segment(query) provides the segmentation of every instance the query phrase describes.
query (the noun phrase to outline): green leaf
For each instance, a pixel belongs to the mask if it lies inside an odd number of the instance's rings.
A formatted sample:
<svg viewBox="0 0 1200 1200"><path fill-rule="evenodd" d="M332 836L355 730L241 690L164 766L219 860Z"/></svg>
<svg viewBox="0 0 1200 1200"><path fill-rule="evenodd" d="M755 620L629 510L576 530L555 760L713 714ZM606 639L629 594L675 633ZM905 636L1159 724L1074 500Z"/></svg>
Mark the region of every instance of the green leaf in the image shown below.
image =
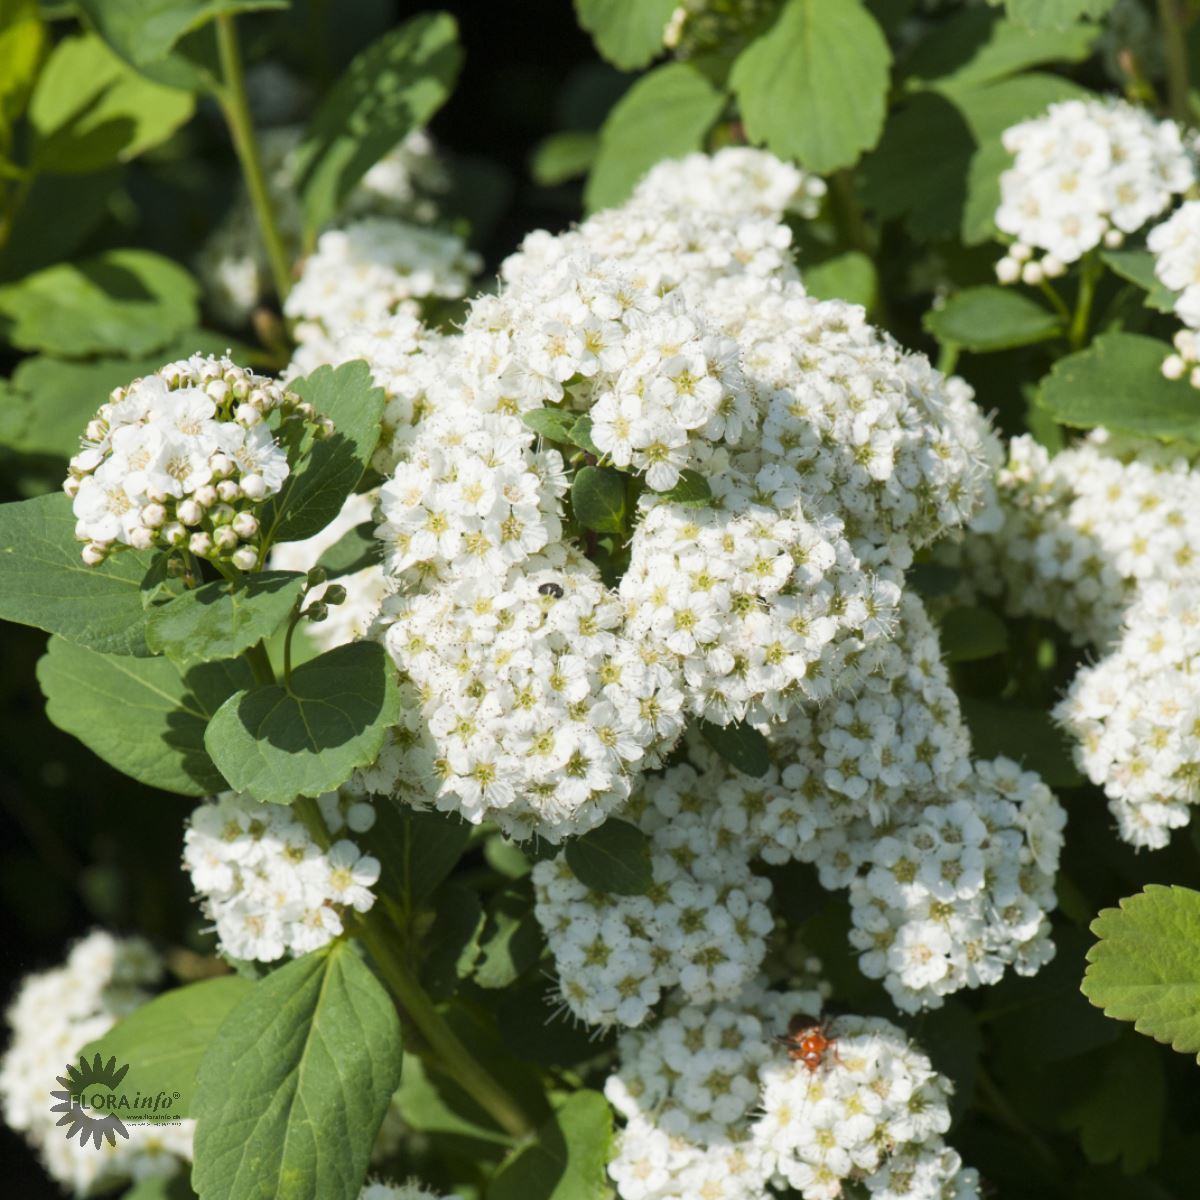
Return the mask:
<svg viewBox="0 0 1200 1200"><path fill-rule="evenodd" d="M433 811L416 810L402 800L382 798L376 803L376 823L361 839L366 849L383 863L380 886L406 913L412 913L422 906L457 864L467 845L472 827L456 816Z"/></svg>
<svg viewBox="0 0 1200 1200"><path fill-rule="evenodd" d="M1014 706L1006 703L962 697L960 703L962 714L970 729L975 757L983 760L1003 755L1020 763L1025 769L1037 772L1048 786L1056 788L1077 787L1084 781L1072 759L1069 743L1044 710Z"/></svg>
<svg viewBox="0 0 1200 1200"><path fill-rule="evenodd" d="M578 418L571 427L570 434L572 443L582 448L588 453L598 458L602 457L602 453L592 440L592 420L590 416L585 415Z"/></svg>
<svg viewBox="0 0 1200 1200"><path fill-rule="evenodd" d="M1184 380L1168 380L1161 373L1162 362L1172 350L1169 345L1153 338L1120 332L1107 332L1097 337L1087 349L1060 359L1042 382L1037 403L1063 425L1086 428L1101 426L1117 431L1167 439L1200 437L1200 411L1197 407L1195 390Z"/></svg>
<svg viewBox="0 0 1200 1200"><path fill-rule="evenodd" d="M326 224L361 177L412 130L424 126L452 92L462 62L455 19L446 13L424 13L374 41L353 60L314 116L298 154L297 177L310 231Z"/></svg>
<svg viewBox="0 0 1200 1200"><path fill-rule="evenodd" d="M600 1200L609 1193L606 1172L612 1141L612 1114L604 1097L596 1091L580 1090L573 1093L539 1129L534 1143L520 1149L502 1165L493 1178L487 1192L487 1200Z"/></svg>
<svg viewBox="0 0 1200 1200"><path fill-rule="evenodd" d="M10 435L0 435L0 441L19 452L68 458L78 451L83 430L113 389L151 373L167 362L197 353L222 354L228 349L236 359L250 348L230 345L230 337L202 330L190 330L152 356L138 359L110 358L76 362L42 356L22 360L10 380L16 392L12 400L20 409L19 421Z"/></svg>
<svg viewBox="0 0 1200 1200"><path fill-rule="evenodd" d="M198 1117L192 1182L202 1200L358 1200L374 1140L401 1075L401 1031L394 1004L350 942L338 941L329 948L289 962L260 980L224 1021L200 1065L194 1111Z"/></svg>
<svg viewBox="0 0 1200 1200"><path fill-rule="evenodd" d="M15 283L0 286L0 316L9 318L9 326L0 330L15 347L71 358L104 353L140 356L172 342L197 323L198 286L187 271L169 260L144 249L113 250L79 263L64 263L43 269Z"/></svg>
<svg viewBox="0 0 1200 1200"><path fill-rule="evenodd" d="M734 63L730 78L750 140L766 146L782 158L793 158L810 170L825 174L850 165L878 141L884 122L891 56L885 37L870 13L856 0L787 0L775 24L743 50Z"/></svg>
<svg viewBox="0 0 1200 1200"><path fill-rule="evenodd" d="M755 777L765 775L770 767L769 747L765 737L750 725L738 721L722 726L703 720L700 723L700 731L704 739L719 755L742 773Z"/></svg>
<svg viewBox="0 0 1200 1200"><path fill-rule="evenodd" d="M104 653L148 656L144 630L145 613L142 586L157 555L128 549L115 554L99 567L87 567L80 557L81 544L74 537L75 520L70 500L60 492L0 506L0 619L28 624Z"/></svg>
<svg viewBox="0 0 1200 1200"><path fill-rule="evenodd" d="M701 507L709 505L713 499L711 489L706 478L693 469L688 468L681 472L678 482L668 490L657 494L663 499L688 507Z"/></svg>
<svg viewBox="0 0 1200 1200"><path fill-rule="evenodd" d="M626 476L613 468L585 466L577 472L571 486L571 501L574 517L584 527L601 532L618 533L623 530L626 514L625 494Z"/></svg>
<svg viewBox="0 0 1200 1200"><path fill-rule="evenodd" d="M1088 1081L1085 1093L1062 1111L1060 1122L1065 1128L1078 1130L1083 1151L1089 1162L1102 1164L1120 1161L1126 1175L1137 1175L1159 1160L1166 1107L1166 1086L1161 1053L1149 1042L1129 1034L1115 1046L1105 1051L1097 1077Z"/></svg>
<svg viewBox="0 0 1200 1200"><path fill-rule="evenodd" d="M484 927L479 939L479 953L473 977L478 986L488 989L499 989L508 987L533 966L541 955L543 939L528 892L523 888L506 888L497 894L489 907Z"/></svg>
<svg viewBox="0 0 1200 1200"><path fill-rule="evenodd" d="M1096 25L1075 24L1059 32L1035 31L1014 21L1002 19L982 8L968 8L934 25L929 35L921 40L903 65L907 86L929 86L947 90L974 87L1013 75L1032 66L1060 62L1080 62L1088 57L1100 31Z"/></svg>
<svg viewBox="0 0 1200 1200"><path fill-rule="evenodd" d="M127 161L165 140L193 115L194 99L189 93L161 86L134 72L95 35L67 36L56 45L39 78L28 112L32 133L31 161L35 170L71 174L89 173L116 161Z"/></svg>
<svg viewBox="0 0 1200 1200"><path fill-rule="evenodd" d="M627 71L644 67L664 50L663 40L666 28L677 5L674 0L574 0L580 25L590 33L601 55L619 69Z"/></svg>
<svg viewBox="0 0 1200 1200"><path fill-rule="evenodd" d="M951 296L941 308L929 310L924 319L924 327L943 343L955 343L966 349L979 352L995 351L1032 344L1054 338L1063 332L1061 319L1036 301L1017 291L995 286L981 286L963 290Z"/></svg>
<svg viewBox="0 0 1200 1200"><path fill-rule="evenodd" d="M725 107L726 99L696 67L682 61L659 66L639 79L614 106L600 132L600 144L585 189L585 204L589 212L616 205L627 199L637 181L660 159L680 157L703 148L705 137Z"/></svg>
<svg viewBox="0 0 1200 1200"><path fill-rule="evenodd" d="M203 741L206 748L231 787L265 802L288 803L298 796L318 797L347 781L355 769L372 763L382 746L388 729L398 721L400 702L394 671L382 646L373 642L356 642L336 648L295 668L288 682L245 688L230 696L212 718Z"/></svg>
<svg viewBox="0 0 1200 1200"><path fill-rule="evenodd" d="M1090 928L1099 940L1090 950L1082 989L1088 1000L1114 1019L1134 1022L1134 1029L1180 1052L1200 1056L1200 892L1183 887L1148 884L1143 892L1120 900L1120 908L1103 909Z"/></svg>
<svg viewBox="0 0 1200 1200"><path fill-rule="evenodd" d="M549 407L531 410L522 414L522 422L544 439L566 445L574 445L572 429L580 419L579 414L562 409Z"/></svg>
<svg viewBox="0 0 1200 1200"><path fill-rule="evenodd" d="M1008 13L1014 19L1035 30L1061 29L1084 17L1098 18L1105 16L1117 0L1005 0Z"/></svg>
<svg viewBox="0 0 1200 1200"><path fill-rule="evenodd" d="M530 161L530 173L535 182L542 186L555 186L585 175L592 165L599 148L599 135L591 131L566 131L545 137L536 147Z"/></svg>
<svg viewBox="0 0 1200 1200"><path fill-rule="evenodd" d="M385 398L383 390L373 385L368 365L360 359L336 368L324 365L310 375L289 383L289 389L314 406L318 414L333 420L335 431L332 436L314 444L306 460L289 476L279 494L267 505L261 522L269 544L282 540L303 540L321 531L341 511L342 505L358 483L379 439Z"/></svg>
<svg viewBox="0 0 1200 1200"><path fill-rule="evenodd" d="M285 9L290 0L77 0L78 6L101 37L129 62L139 66L155 63L166 57L179 41L219 15L267 9Z"/></svg>
<svg viewBox="0 0 1200 1200"><path fill-rule="evenodd" d="M287 618L302 597L306 576L293 572L264 572L250 576L235 586L221 579L186 591L164 604L151 609L147 618L146 638L151 651L164 654L183 670L200 663L233 658L272 634Z"/></svg>
<svg viewBox="0 0 1200 1200"><path fill-rule="evenodd" d="M593 891L622 895L643 895L653 882L650 844L648 836L636 826L616 818L610 818L601 825L576 838L567 841L565 849L566 862L579 881Z"/></svg>
<svg viewBox="0 0 1200 1200"><path fill-rule="evenodd" d="M374 536L375 525L374 521L366 521L349 530L318 559L317 565L325 570L330 579L355 573L369 566L376 565L382 561L383 543Z"/></svg>
<svg viewBox="0 0 1200 1200"><path fill-rule="evenodd" d="M804 284L808 293L817 299L839 299L860 305L869 310L875 305L878 289L878 281L874 264L868 256L859 251L848 251L817 264L804 267L802 272Z"/></svg>
<svg viewBox="0 0 1200 1200"><path fill-rule="evenodd" d="M963 662L984 659L1003 652L1007 646L1007 627L1002 619L990 610L973 607L957 607L947 612L940 621L940 641L944 657L950 662Z"/></svg>
<svg viewBox="0 0 1200 1200"><path fill-rule="evenodd" d="M129 1072L122 1083L121 1094L154 1096L161 1092L172 1100L168 1111L173 1118L190 1116L199 1062L226 1016L254 988L251 982L232 974L189 984L157 996L120 1020L112 1029L83 1048L81 1053L89 1059L98 1052L105 1061L115 1056L119 1065L129 1064Z"/></svg>
<svg viewBox="0 0 1200 1200"><path fill-rule="evenodd" d="M1100 256L1103 262L1120 277L1136 285L1148 293L1145 299L1146 305L1157 312L1173 314L1177 294L1167 287L1158 279L1154 269L1155 256L1145 250L1103 250Z"/></svg>
<svg viewBox="0 0 1200 1200"><path fill-rule="evenodd" d="M201 796L226 789L226 782L205 751L205 729L226 698L251 682L250 670L242 660L201 665L183 675L167 660L102 654L54 637L38 665L37 678L47 701L47 715L53 724L76 737L107 763L144 784L184 795Z"/></svg>

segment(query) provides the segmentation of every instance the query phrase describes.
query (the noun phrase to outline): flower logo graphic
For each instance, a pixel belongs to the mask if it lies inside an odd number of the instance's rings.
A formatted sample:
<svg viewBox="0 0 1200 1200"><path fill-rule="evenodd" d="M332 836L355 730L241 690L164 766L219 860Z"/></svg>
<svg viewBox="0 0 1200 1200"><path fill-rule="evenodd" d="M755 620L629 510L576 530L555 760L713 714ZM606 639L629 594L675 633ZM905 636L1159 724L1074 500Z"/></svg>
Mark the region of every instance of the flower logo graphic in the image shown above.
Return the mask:
<svg viewBox="0 0 1200 1200"><path fill-rule="evenodd" d="M65 1127L68 1141L78 1136L81 1147L86 1146L90 1138L96 1150L100 1148L102 1139L106 1139L110 1146L116 1146L116 1134L126 1139L130 1137L125 1125L112 1109L117 1088L129 1070L128 1064L118 1068L115 1056L104 1064L98 1052L91 1063L81 1056L78 1067L67 1063L66 1075L55 1077L64 1090L53 1090L50 1095L59 1102L50 1111L63 1114L56 1124Z"/></svg>

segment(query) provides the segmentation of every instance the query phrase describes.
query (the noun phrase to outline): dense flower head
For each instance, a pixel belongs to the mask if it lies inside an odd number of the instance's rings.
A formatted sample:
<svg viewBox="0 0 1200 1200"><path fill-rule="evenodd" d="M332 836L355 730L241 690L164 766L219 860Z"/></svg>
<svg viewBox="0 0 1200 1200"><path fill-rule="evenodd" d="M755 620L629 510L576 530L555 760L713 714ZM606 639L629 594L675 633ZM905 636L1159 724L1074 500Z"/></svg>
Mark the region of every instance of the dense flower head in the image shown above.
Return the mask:
<svg viewBox="0 0 1200 1200"><path fill-rule="evenodd" d="M176 1175L190 1158L194 1123L189 1120L167 1125L127 1124L128 1139L102 1140L98 1148L65 1139L49 1095L68 1064L76 1063L84 1046L108 1032L113 1025L148 1001L164 973L160 956L141 938L120 938L98 929L73 945L63 965L25 977L5 1015L11 1039L0 1063L0 1095L5 1123L22 1134L37 1151L48 1174L79 1196L111 1191L118 1182Z"/></svg>
<svg viewBox="0 0 1200 1200"><path fill-rule="evenodd" d="M1151 229L1147 237L1147 247L1154 256L1155 275L1163 286L1173 292L1172 308L1185 326L1174 337L1175 352L1164 359L1162 373L1169 379L1182 378L1186 373L1192 386L1200 387L1200 295L1200 202L1191 200L1184 203L1165 221Z"/></svg>
<svg viewBox="0 0 1200 1200"><path fill-rule="evenodd" d="M81 451L72 458L64 489L72 499L84 561L94 566L116 548L184 550L203 558L226 562L241 570L252 570L258 562L259 530L258 511L263 501L281 490L292 468L286 451L267 420L303 422L317 436L328 436L333 426L282 385L238 366L229 359L197 354L116 389L88 425Z"/></svg>
<svg viewBox="0 0 1200 1200"><path fill-rule="evenodd" d="M770 1185L794 1187L806 1200L836 1200L850 1181L864 1181L872 1192L938 1199L944 1195L977 1196L977 1179L940 1140L950 1123L947 1101L952 1086L898 1028L879 1018L842 1016L824 1026L831 1042L816 1067L790 1057L778 1042L796 1015L820 1025L823 1000L819 992L771 992L754 982L732 1001L708 1006L676 1005L650 1030L623 1033L618 1047L619 1065L604 1087L606 1096L626 1121L609 1171L622 1200L683 1200L698 1196L735 1200L767 1200ZM920 1179L917 1189L903 1192L899 1185Z"/></svg>
<svg viewBox="0 0 1200 1200"><path fill-rule="evenodd" d="M1054 714L1075 740L1075 760L1092 782L1104 789L1122 838L1136 847L1161 848L1168 843L1172 830L1186 824L1200 795L1200 698L1195 681L1200 668L1200 586L1195 582L1174 585L1157 580L1146 585L1125 615L1123 634L1104 658L1080 670Z"/></svg>
<svg viewBox="0 0 1200 1200"><path fill-rule="evenodd" d="M329 348L337 343L339 331L382 320L399 312L419 313L419 302L463 297L472 276L480 270L481 261L458 234L372 215L320 234L315 251L305 260L299 278L287 296L285 314L296 321L294 332L300 360L305 363L337 352Z"/></svg>
<svg viewBox="0 0 1200 1200"><path fill-rule="evenodd" d="M533 869L537 919L545 931L555 962L562 1001L575 1016L590 1024L640 1025L664 993L677 985L682 996L695 1003L734 997L759 970L773 922L765 903L772 892L769 881L752 873L744 849L734 844L714 845L703 792L704 781L690 765L671 767L664 775L648 779L627 812L650 837L653 883L644 895L630 896L593 892L576 878L564 854L539 862Z"/></svg>
<svg viewBox="0 0 1200 1200"><path fill-rule="evenodd" d="M262 803L228 792L198 807L190 817L184 840L184 862L207 917L212 920L221 950L235 958L271 962L287 953L299 956L329 943L343 931L343 916L347 911L366 912L373 906L381 866L375 858L363 854L351 837L343 836L324 849L290 807ZM364 833L376 820L373 806L356 795L330 793L319 802L329 833Z"/></svg>
<svg viewBox="0 0 1200 1200"><path fill-rule="evenodd" d="M1188 582L1200 571L1195 550L1200 538L1200 475L1187 451L1143 440L1114 436L1101 429L1053 456L1028 434L1012 439L1007 463L996 478L1004 519L997 530L967 538L959 547L946 547L942 555L963 565L971 587L989 595L1002 594L1009 611L1016 615L1035 615L1056 621L1079 643L1103 647L1120 633L1124 612L1141 587L1153 580Z"/></svg>
<svg viewBox="0 0 1200 1200"><path fill-rule="evenodd" d="M508 835L523 839L535 833L553 842L594 827L629 797L634 772L658 765L660 753L674 743L682 728L682 696L656 648L624 634L620 602L585 558L558 545L504 572L491 571L452 579L417 594L398 594L385 600L380 624L385 642L423 718L424 732L415 739L400 733L363 780L375 791L403 780L406 800L432 802L471 821L494 820Z"/></svg>
<svg viewBox="0 0 1200 1200"><path fill-rule="evenodd" d="M1057 101L1038 117L1008 128L1003 135L1004 148L1015 157L1012 166L1001 175L1001 203L994 216L997 227L1017 240L996 270L1002 283L1021 278L1034 284L1045 275L1055 275L1098 245L1114 246L1162 212L1195 181L1195 164L1174 121L1159 121L1146 111L1117 98ZM1039 264L1031 258L1034 248L1046 255Z"/></svg>

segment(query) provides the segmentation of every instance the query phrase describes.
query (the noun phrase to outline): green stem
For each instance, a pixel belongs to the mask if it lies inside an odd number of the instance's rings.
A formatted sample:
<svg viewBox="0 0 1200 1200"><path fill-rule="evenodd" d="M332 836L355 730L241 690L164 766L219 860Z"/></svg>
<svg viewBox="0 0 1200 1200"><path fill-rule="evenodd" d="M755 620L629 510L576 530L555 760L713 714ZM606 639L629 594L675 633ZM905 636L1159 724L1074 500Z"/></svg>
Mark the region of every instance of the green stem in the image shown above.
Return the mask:
<svg viewBox="0 0 1200 1200"><path fill-rule="evenodd" d="M1050 300L1065 324L1069 325L1072 318L1071 312L1062 297L1049 281L1043 278L1038 285L1043 294Z"/></svg>
<svg viewBox="0 0 1200 1200"><path fill-rule="evenodd" d="M267 254L277 295L282 305L291 287L290 259L284 245L268 189L250 112L234 17L223 13L215 19L223 85L218 93L218 99L231 135Z"/></svg>
<svg viewBox="0 0 1200 1200"><path fill-rule="evenodd" d="M1082 264L1079 291L1075 311L1071 321L1068 340L1072 351L1080 350L1086 342L1088 330L1097 284L1103 268L1098 258L1090 253L1084 259Z"/></svg>
<svg viewBox="0 0 1200 1200"><path fill-rule="evenodd" d="M1190 106L1187 49L1186 40L1177 0L1158 0L1159 20L1167 79L1168 104L1171 117L1183 123L1188 123L1190 115Z"/></svg>
<svg viewBox="0 0 1200 1200"><path fill-rule="evenodd" d="M301 618L299 606L297 605L290 617L284 639L283 662L283 678L285 685L290 684L292 669L292 646L293 634Z"/></svg>
<svg viewBox="0 0 1200 1200"><path fill-rule="evenodd" d="M425 1040L435 1066L448 1075L508 1133L515 1138L524 1138L534 1133L534 1127L516 1102L467 1049L441 1015L409 967L396 944L395 933L383 911L383 905L377 905L356 921L353 932L365 945L401 1009ZM331 840L317 801L311 798L299 797L291 807L319 845L327 849Z"/></svg>
<svg viewBox="0 0 1200 1200"><path fill-rule="evenodd" d="M386 920L377 909L372 909L360 923L356 931L366 946L399 1004L425 1040L437 1066L463 1088L507 1133L516 1138L529 1137L534 1131L534 1126L517 1103L467 1049L444 1019L394 946Z"/></svg>

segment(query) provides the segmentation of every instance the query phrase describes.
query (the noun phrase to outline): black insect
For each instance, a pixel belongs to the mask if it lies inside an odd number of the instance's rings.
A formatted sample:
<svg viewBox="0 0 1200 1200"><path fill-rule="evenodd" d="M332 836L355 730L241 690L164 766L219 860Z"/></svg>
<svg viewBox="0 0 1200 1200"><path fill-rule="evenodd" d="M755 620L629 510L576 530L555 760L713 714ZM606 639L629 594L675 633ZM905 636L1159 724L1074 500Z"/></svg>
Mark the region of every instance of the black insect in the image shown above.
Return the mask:
<svg viewBox="0 0 1200 1200"><path fill-rule="evenodd" d="M555 582L547 582L540 585L538 589L539 594L546 596L552 596L557 599L563 597L564 591L561 585Z"/></svg>

